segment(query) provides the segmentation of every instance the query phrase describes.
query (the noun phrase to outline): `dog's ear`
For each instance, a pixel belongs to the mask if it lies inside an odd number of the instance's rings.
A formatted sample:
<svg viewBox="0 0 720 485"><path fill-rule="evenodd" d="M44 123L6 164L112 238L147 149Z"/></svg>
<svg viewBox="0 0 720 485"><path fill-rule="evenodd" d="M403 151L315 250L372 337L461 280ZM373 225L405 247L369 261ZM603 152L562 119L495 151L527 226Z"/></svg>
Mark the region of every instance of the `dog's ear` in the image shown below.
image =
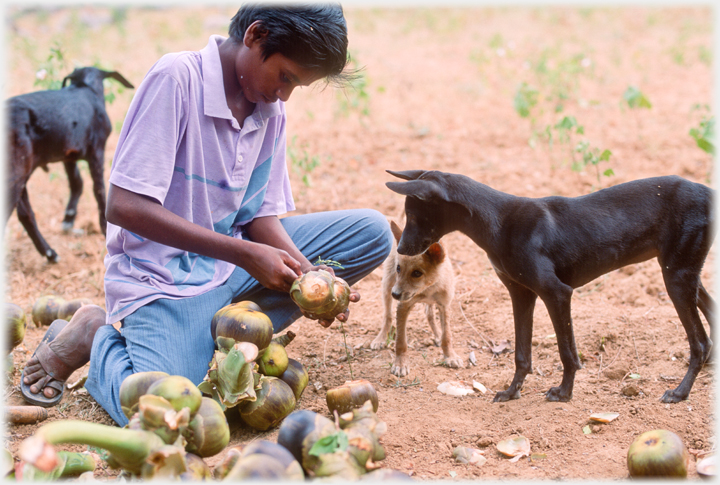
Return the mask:
<svg viewBox="0 0 720 485"><path fill-rule="evenodd" d="M399 194L414 197L423 200L431 200L434 198L446 199L445 197L443 188L433 181L427 180L414 180L407 182L386 182L386 186L391 190Z"/></svg>
<svg viewBox="0 0 720 485"><path fill-rule="evenodd" d="M104 78L110 78L115 80L119 82L127 88L134 89L134 86L122 76L119 72L115 71L107 71L101 70Z"/></svg>
<svg viewBox="0 0 720 485"><path fill-rule="evenodd" d="M396 222L391 220L390 223L392 233L397 243L398 242L399 243L402 234L402 230L398 225Z"/></svg>
<svg viewBox="0 0 720 485"><path fill-rule="evenodd" d="M427 171L423 170L416 170L396 171L386 170L386 172L396 177L400 178L404 180L415 180L421 177Z"/></svg>
<svg viewBox="0 0 720 485"><path fill-rule="evenodd" d="M425 253L430 259L433 263L438 264L442 262L445 258L446 253L445 253L444 249L440 243L432 243Z"/></svg>

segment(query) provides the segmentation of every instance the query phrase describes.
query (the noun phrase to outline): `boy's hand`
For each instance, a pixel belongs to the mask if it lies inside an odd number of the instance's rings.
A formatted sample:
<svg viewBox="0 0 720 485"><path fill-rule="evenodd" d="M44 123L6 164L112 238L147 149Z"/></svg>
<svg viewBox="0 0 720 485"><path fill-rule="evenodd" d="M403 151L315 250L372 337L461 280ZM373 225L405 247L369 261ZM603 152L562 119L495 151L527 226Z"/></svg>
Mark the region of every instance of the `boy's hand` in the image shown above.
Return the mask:
<svg viewBox="0 0 720 485"><path fill-rule="evenodd" d="M262 285L267 288L278 291L289 292L292 284L298 277L302 275L301 269L301 264L284 250L275 248L264 244L256 244L251 258L247 258L243 260L243 268Z"/></svg>

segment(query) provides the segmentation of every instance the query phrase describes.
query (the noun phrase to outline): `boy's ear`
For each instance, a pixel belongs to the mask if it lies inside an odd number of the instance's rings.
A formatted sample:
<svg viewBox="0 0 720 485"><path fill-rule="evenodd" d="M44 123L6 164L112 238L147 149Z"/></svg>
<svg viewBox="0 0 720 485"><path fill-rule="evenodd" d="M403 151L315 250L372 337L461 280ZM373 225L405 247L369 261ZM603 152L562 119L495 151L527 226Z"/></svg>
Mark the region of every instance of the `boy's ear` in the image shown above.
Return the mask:
<svg viewBox="0 0 720 485"><path fill-rule="evenodd" d="M259 19L250 25L247 29L244 36L243 41L246 47L250 47L253 43L258 42L263 42L268 33L267 29Z"/></svg>
<svg viewBox="0 0 720 485"><path fill-rule="evenodd" d="M442 262L445 258L446 254L443 247L438 243L434 243L426 250L425 254L434 264L438 264Z"/></svg>

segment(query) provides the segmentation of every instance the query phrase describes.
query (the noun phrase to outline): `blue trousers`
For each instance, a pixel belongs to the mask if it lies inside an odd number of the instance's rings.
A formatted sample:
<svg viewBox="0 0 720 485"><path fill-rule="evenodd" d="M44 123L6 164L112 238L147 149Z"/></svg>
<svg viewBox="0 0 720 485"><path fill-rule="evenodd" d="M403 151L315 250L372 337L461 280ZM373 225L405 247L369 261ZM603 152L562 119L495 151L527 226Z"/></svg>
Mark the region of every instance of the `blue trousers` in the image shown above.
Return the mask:
<svg viewBox="0 0 720 485"><path fill-rule="evenodd" d="M120 332L110 325L99 328L95 336L91 353L89 374L85 386L89 393L110 415L122 427L128 422L120 407L119 390L124 379L134 373L148 371L164 371L171 375L183 375L198 385L206 375L215 347L210 331L210 323L214 314L221 308L235 301L253 300L272 321L275 333L280 332L303 315L287 293L266 289L245 271L238 267L223 285L199 296L177 300L162 298L145 305L123 320ZM340 262L343 268L333 268L336 274L352 285L371 272L385 260L391 250L392 238L387 219L376 211L367 208L292 216L281 219L282 224L300 251L312 262L322 259Z"/></svg>

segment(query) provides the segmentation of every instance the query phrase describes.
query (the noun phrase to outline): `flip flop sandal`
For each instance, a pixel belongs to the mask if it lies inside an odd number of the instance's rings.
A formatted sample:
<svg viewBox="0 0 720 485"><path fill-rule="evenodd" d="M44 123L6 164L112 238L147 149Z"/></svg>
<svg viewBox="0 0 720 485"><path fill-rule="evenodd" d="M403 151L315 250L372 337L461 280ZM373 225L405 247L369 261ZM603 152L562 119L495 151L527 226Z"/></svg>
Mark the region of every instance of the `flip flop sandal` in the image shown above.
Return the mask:
<svg viewBox="0 0 720 485"><path fill-rule="evenodd" d="M57 379L58 373L46 371L53 379L46 383L44 387L50 387L55 389L60 392L54 397L48 398L43 394L42 390L36 394L29 389L33 384L26 385L24 382L24 368L20 380L22 397L29 403L43 407L51 407L57 404L62 398L64 394L65 384L65 379ZM56 363L57 358L48 345L70 322L59 319L52 322L38 346L32 356L34 356L39 353L38 359L43 356L46 356L45 364L52 363ZM65 370L65 366L61 363L61 372ZM43 363L41 360L41 367Z"/></svg>

